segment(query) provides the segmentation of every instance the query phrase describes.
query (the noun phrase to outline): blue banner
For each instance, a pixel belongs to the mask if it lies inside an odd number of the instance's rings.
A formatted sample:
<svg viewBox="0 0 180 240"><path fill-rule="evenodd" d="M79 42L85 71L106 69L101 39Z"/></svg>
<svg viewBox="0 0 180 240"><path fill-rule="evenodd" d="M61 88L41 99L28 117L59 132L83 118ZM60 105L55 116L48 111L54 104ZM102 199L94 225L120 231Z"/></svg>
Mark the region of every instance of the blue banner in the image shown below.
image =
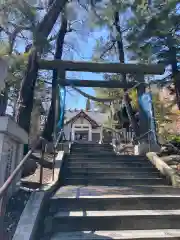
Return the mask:
<svg viewBox="0 0 180 240"><path fill-rule="evenodd" d="M64 122L64 117L65 105L66 91L65 87L59 86L59 90L60 106L60 113L58 125L58 129L59 127L60 129L63 128Z"/></svg>
<svg viewBox="0 0 180 240"><path fill-rule="evenodd" d="M139 97L139 103L141 106L141 107L147 116L149 121L150 121L150 129L152 133L151 136L152 141L157 142L156 131L156 127L154 118L153 105L152 101L152 97L151 93L144 93L143 95Z"/></svg>

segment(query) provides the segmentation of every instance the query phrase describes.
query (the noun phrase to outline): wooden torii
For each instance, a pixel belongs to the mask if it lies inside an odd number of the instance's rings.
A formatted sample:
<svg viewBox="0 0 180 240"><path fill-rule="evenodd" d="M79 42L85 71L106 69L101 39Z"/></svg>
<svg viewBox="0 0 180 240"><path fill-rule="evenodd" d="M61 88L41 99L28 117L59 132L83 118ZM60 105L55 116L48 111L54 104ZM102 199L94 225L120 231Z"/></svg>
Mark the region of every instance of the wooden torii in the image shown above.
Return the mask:
<svg viewBox="0 0 180 240"><path fill-rule="evenodd" d="M145 93L146 89L145 81L144 79L144 75L159 75L164 74L165 70L164 65L160 64L135 64L113 63L99 63L95 62L75 61L51 60L39 60L38 64L40 69L52 70L57 69L61 74L65 76L66 71L88 72L103 73L114 73L127 74L131 74L135 76L136 82L121 82L110 80L111 81L91 80L72 80L64 78L59 80L59 84L62 86L90 87L114 88L122 88L127 89L131 88L135 86L137 89L138 97L141 97ZM146 134L150 128L150 124L147 115L140 106L139 113L140 131L140 135L145 135L146 141L148 137ZM137 87L137 82L140 83Z"/></svg>

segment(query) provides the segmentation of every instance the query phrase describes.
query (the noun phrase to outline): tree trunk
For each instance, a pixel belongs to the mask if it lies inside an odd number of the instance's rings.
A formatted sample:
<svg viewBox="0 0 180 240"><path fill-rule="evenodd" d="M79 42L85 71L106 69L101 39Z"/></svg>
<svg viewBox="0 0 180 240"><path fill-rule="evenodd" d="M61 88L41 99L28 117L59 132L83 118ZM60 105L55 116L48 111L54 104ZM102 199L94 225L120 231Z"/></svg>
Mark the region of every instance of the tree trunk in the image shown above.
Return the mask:
<svg viewBox="0 0 180 240"><path fill-rule="evenodd" d="M52 94L51 103L48 115L47 120L45 124L42 136L49 141L53 141L52 140L56 115L56 106L57 88L57 84L58 76L59 74L57 69L53 70L52 87ZM67 20L64 14L62 14L62 18L61 27L58 34L56 44L56 50L55 54L54 59L61 59L63 51L63 49L64 39L67 32Z"/></svg>
<svg viewBox="0 0 180 240"><path fill-rule="evenodd" d="M119 18L119 12L115 12L114 17L114 21L115 21L114 23L118 37L119 38L115 41L117 41L118 55L120 63L125 63L125 59L124 48L123 43L121 30ZM126 84L126 76L124 73L123 78L123 79Z"/></svg>
<svg viewBox="0 0 180 240"><path fill-rule="evenodd" d="M43 19L39 24L37 27L35 36L34 47L33 47L29 56L27 70L26 70L24 78L22 82L19 94L17 111L16 120L20 126L21 127L28 133L29 133L30 127L30 122L31 114L33 106L34 91L38 72L38 68L37 59L38 52L41 53L43 46L42 47L43 39L47 38L53 27L59 15L59 14L64 7L67 0L61 0L63 1L55 0L54 0L52 5Z"/></svg>
<svg viewBox="0 0 180 240"><path fill-rule="evenodd" d="M18 123L28 134L30 129L31 113L33 108L34 90L37 77L38 73L37 53L36 49L33 49L30 54L29 56L27 70L26 68L25 76L22 82L18 99L18 106L16 118L17 123Z"/></svg>
<svg viewBox="0 0 180 240"><path fill-rule="evenodd" d="M118 37L116 41L117 41L117 46L119 58L120 63L125 63L124 45L123 44L122 36L119 17L119 13L118 11L114 13L114 23ZM132 127L137 137L138 135L139 137L139 128L137 122L133 113L133 110L129 99L128 93L126 93L126 90L128 89L124 89L125 94L124 99L125 105L129 120L130 120ZM126 80L126 74L122 74L123 80L124 85L127 81Z"/></svg>

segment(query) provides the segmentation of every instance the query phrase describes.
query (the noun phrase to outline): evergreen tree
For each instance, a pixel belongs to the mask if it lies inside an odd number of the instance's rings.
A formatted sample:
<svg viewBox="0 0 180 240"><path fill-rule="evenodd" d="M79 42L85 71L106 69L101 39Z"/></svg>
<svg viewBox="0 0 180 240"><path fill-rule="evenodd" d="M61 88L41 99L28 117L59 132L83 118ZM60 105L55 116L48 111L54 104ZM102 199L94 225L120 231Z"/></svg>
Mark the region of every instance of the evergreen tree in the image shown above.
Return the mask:
<svg viewBox="0 0 180 240"><path fill-rule="evenodd" d="M178 0L170 0L165 2L162 0L156 0L152 2L150 6L143 4L144 0L141 1L134 1L133 10L132 16L129 21L129 30L126 35L126 38L129 44L131 59L136 61L149 63L152 62L157 62L165 64L166 68L171 67L172 76L175 86L176 97L178 106L180 108L180 80L179 72L180 70L178 62L179 62L180 48L179 46L180 42L179 34L180 26L179 24L180 20L180 16L178 8ZM137 2L141 2L141 5L137 4Z"/></svg>

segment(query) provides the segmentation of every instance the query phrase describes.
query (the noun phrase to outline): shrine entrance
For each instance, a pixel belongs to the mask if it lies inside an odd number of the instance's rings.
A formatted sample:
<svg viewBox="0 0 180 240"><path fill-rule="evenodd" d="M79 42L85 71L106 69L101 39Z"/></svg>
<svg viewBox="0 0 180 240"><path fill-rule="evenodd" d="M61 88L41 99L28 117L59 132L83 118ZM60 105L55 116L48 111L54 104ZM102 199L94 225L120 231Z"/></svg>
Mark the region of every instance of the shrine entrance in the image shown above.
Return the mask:
<svg viewBox="0 0 180 240"><path fill-rule="evenodd" d="M139 141L139 143L143 143L147 144L149 141L154 145L157 141L155 131L155 124L153 116L152 103L152 99L150 94L147 90L146 81L145 83L144 75L164 74L165 70L164 66L160 64L129 64L113 63L79 62L72 61L54 60L49 61L47 60L39 60L38 64L40 69L52 70L56 69L60 74L58 75L63 76L59 80L59 86L65 91L65 86L80 87L91 87L114 88L120 88L124 89L124 105L126 109L129 120L136 137ZM83 72L108 73L131 74L133 80L124 82L111 80L107 81L96 80L88 80L66 79L66 71ZM139 127L134 119L133 113L129 99L128 91L133 88L137 88L138 102L139 107L138 111L138 115ZM62 94L61 101L61 115L62 117L65 105L65 94ZM59 120L63 123L63 117Z"/></svg>

